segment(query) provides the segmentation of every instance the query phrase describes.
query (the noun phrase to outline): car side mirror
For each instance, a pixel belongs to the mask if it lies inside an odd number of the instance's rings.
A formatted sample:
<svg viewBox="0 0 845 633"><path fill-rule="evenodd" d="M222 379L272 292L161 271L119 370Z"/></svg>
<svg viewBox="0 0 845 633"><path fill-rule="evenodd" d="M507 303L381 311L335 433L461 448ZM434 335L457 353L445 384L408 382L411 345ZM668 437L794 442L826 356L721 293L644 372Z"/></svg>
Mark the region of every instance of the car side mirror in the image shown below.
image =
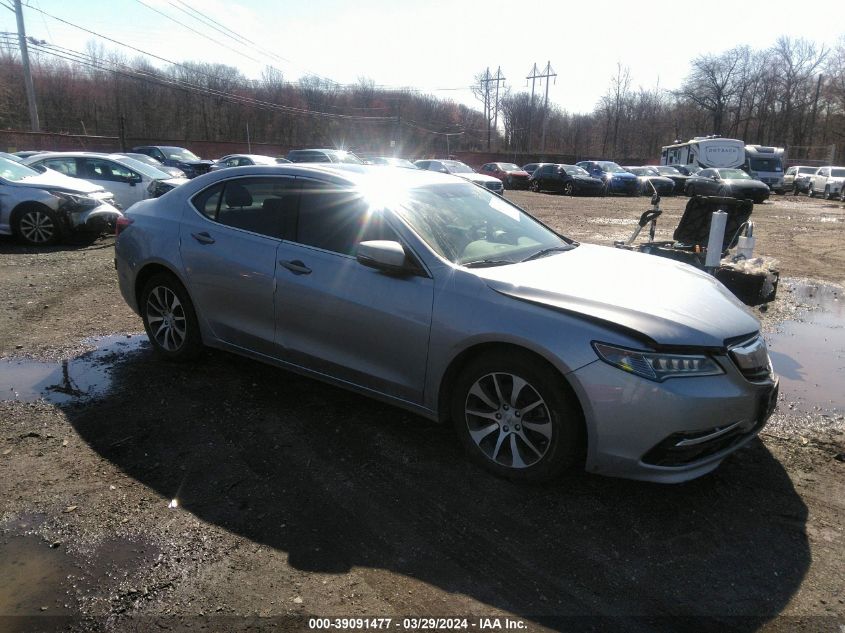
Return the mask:
<svg viewBox="0 0 845 633"><path fill-rule="evenodd" d="M140 175L134 174L129 176L128 176L126 180L130 186L134 186L133 187L142 182L142 179Z"/></svg>
<svg viewBox="0 0 845 633"><path fill-rule="evenodd" d="M362 242L358 244L356 259L360 263L365 266L393 274L409 274L411 270L407 263L406 254L403 247L399 242L387 240L372 240Z"/></svg>
<svg viewBox="0 0 845 633"><path fill-rule="evenodd" d="M38 165L29 165L30 168L40 173L44 173L49 169L45 166L40 164Z"/></svg>
<svg viewBox="0 0 845 633"><path fill-rule="evenodd" d="M439 172L444 173L449 173L448 170L444 167L440 167L438 170Z"/></svg>

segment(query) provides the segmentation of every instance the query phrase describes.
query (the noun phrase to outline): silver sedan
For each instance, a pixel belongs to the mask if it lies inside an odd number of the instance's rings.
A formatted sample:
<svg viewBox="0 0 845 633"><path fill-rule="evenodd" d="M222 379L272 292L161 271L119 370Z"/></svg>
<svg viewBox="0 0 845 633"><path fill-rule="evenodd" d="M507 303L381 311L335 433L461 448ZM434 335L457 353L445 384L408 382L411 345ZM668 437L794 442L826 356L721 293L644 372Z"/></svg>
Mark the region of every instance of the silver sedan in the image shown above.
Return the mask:
<svg viewBox="0 0 845 633"><path fill-rule="evenodd" d="M682 481L707 473L758 433L773 409L778 387L756 319L713 277L680 263L621 250L578 243L561 236L503 198L460 178L428 171L392 170L360 166L292 166L236 168L203 175L155 200L141 201L119 222L115 261L124 300L140 314L155 352L176 362L196 357L204 345L224 349L388 401L434 420L452 423L471 458L495 473L521 480L546 480L579 465L592 472L662 482Z"/></svg>

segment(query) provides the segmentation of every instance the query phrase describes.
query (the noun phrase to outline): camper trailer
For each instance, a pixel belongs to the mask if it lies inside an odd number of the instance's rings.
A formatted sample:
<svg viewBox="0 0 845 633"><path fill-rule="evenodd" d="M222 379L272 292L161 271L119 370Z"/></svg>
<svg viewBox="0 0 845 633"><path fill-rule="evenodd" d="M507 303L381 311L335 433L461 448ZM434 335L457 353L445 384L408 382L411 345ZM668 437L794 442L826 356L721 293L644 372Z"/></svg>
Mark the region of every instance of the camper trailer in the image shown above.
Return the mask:
<svg viewBox="0 0 845 633"><path fill-rule="evenodd" d="M662 147L660 165L696 165L702 168L741 168L746 160L746 147L743 141L712 136L696 137L685 143L677 143Z"/></svg>

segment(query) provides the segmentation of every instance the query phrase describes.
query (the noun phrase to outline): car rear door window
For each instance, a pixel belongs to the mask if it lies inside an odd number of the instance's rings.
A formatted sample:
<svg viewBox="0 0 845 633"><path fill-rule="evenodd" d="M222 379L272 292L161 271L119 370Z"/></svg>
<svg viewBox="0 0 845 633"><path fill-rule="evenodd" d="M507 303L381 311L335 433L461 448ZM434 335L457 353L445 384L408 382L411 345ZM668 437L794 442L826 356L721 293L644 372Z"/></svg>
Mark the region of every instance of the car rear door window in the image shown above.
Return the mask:
<svg viewBox="0 0 845 633"><path fill-rule="evenodd" d="M400 240L395 232L384 222L380 213L374 214L370 213L368 204L358 193L314 181L302 180L299 209L296 226L295 242L348 256L355 256L358 244L363 241L374 240Z"/></svg>
<svg viewBox="0 0 845 633"><path fill-rule="evenodd" d="M224 181L206 189L195 195L192 201L195 208L208 219L226 226L280 239L293 233L298 197L293 178L285 177L265 177L263 178L243 178Z"/></svg>
<svg viewBox="0 0 845 633"><path fill-rule="evenodd" d="M40 164L50 169L71 177L78 177L77 168L77 162L75 158L64 157L66 158L58 158L48 159L35 164Z"/></svg>

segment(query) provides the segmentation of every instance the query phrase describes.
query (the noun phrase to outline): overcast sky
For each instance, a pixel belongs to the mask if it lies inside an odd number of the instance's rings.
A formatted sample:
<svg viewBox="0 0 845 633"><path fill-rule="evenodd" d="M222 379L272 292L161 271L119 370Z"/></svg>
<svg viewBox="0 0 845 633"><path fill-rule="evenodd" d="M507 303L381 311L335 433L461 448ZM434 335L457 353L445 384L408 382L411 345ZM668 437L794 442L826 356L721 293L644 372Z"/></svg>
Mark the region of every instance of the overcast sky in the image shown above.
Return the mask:
<svg viewBox="0 0 845 633"><path fill-rule="evenodd" d="M677 88L689 69L689 59L704 53L716 53L743 43L757 49L768 47L781 35L805 38L831 46L845 33L841 1L822 0L808 4L769 1L647 2L545 0L539 3L508 1L364 0L24 0L33 7L24 9L28 35L81 52L93 36L39 13L36 8L122 42L175 61L193 60L224 63L238 67L247 76L256 79L267 64L282 70L290 81L311 72L341 83L353 83L363 76L385 86L408 86L468 104L476 104L467 87L476 73L500 67L513 91L525 90L532 65L544 68L548 60L558 76L549 88L549 100L572 112L589 112L606 90L619 62L632 68L633 86ZM239 44L191 16L188 6L256 43L262 50ZM0 7L0 31L16 32L14 13ZM120 48L110 42L102 42L107 48ZM155 12L171 16L181 25ZM539 95L546 85L537 85Z"/></svg>

